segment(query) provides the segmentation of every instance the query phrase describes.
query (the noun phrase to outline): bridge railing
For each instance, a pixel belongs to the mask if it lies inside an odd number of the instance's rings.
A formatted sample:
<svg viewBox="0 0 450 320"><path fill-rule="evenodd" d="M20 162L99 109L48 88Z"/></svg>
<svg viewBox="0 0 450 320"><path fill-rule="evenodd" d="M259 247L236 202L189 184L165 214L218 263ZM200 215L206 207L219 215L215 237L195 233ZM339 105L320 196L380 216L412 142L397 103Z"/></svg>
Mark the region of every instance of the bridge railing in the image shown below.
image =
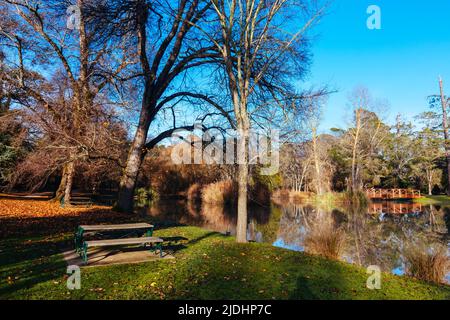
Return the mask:
<svg viewBox="0 0 450 320"><path fill-rule="evenodd" d="M421 196L420 190L410 189L400 189L396 188L390 189L383 189L373 188L365 190L366 196L372 199L407 199L420 198Z"/></svg>

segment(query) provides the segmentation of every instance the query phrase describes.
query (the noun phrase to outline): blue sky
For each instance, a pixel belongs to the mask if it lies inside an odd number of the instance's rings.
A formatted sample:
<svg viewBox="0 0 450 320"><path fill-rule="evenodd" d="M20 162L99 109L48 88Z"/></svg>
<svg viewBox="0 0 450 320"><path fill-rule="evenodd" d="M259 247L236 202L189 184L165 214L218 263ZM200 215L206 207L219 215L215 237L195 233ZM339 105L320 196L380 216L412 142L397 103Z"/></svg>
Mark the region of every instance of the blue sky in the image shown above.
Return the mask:
<svg viewBox="0 0 450 320"><path fill-rule="evenodd" d="M324 111L321 131L325 132L332 127L345 127L348 114L347 98L350 91L356 86L363 85L369 89L374 97L388 99L390 106L384 117L391 123L398 113L409 119L428 108L426 98L429 94L438 93L438 75L443 76L445 89L450 93L450 25L448 16L450 12L450 0L335 0L328 12L314 31L315 37L313 44L313 63L307 85L321 85L325 84L339 91L331 96ZM369 30L366 26L366 21L369 16L366 12L368 5L378 5L381 9L382 30Z"/></svg>

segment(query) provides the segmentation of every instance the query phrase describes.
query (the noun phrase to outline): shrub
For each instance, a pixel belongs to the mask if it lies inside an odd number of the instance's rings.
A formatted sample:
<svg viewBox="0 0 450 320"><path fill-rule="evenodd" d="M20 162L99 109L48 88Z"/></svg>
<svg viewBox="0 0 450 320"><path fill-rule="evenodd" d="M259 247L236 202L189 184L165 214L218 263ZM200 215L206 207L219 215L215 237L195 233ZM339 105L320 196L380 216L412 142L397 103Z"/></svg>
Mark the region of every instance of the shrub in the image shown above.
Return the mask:
<svg viewBox="0 0 450 320"><path fill-rule="evenodd" d="M404 256L407 274L418 279L430 282L440 283L444 282L445 277L449 269L450 264L450 260L447 254L447 248L443 245L434 245L430 246L420 245L413 245L406 248L404 252Z"/></svg>
<svg viewBox="0 0 450 320"><path fill-rule="evenodd" d="M154 190L150 187L148 188L139 188L135 190L136 204L136 205L140 207L145 206L151 201L155 201L159 199L159 194Z"/></svg>
<svg viewBox="0 0 450 320"><path fill-rule="evenodd" d="M342 229L336 228L330 218L323 221L318 220L314 222L311 226L309 231L305 239L305 248L307 252L314 254L320 255L330 259L339 259L339 258L343 252L345 244L345 234Z"/></svg>
<svg viewBox="0 0 450 320"><path fill-rule="evenodd" d="M260 205L269 205L270 203L271 194L269 189L268 189L267 185L257 182L249 186L249 197L250 201Z"/></svg>
<svg viewBox="0 0 450 320"><path fill-rule="evenodd" d="M236 198L236 189L235 185L232 180L224 180L218 182L212 183L207 185L203 188L201 193L202 195L202 203L221 205L229 205L234 203Z"/></svg>
<svg viewBox="0 0 450 320"><path fill-rule="evenodd" d="M364 207L368 205L369 201L369 200L365 193L361 191L351 192L353 191L348 191L343 193L343 201L354 206L360 207Z"/></svg>

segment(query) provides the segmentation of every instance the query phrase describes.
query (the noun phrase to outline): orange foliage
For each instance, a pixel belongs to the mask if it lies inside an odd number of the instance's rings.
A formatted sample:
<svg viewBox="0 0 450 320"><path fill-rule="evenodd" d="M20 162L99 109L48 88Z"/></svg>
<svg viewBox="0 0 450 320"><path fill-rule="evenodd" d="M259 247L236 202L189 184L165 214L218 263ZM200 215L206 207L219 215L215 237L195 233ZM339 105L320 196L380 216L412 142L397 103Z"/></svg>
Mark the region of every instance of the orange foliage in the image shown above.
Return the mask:
<svg viewBox="0 0 450 320"><path fill-rule="evenodd" d="M77 226L81 224L108 223L114 223L127 222L138 218L132 215L111 211L111 207L103 206L93 206L89 208L61 208L58 203L48 201L24 200L0 199L0 238L15 237L30 235L46 235L64 232L74 231Z"/></svg>
<svg viewBox="0 0 450 320"><path fill-rule="evenodd" d="M231 204L236 198L236 188L232 180L224 180L209 184L204 187L202 191L202 199L203 203L213 204L220 205Z"/></svg>

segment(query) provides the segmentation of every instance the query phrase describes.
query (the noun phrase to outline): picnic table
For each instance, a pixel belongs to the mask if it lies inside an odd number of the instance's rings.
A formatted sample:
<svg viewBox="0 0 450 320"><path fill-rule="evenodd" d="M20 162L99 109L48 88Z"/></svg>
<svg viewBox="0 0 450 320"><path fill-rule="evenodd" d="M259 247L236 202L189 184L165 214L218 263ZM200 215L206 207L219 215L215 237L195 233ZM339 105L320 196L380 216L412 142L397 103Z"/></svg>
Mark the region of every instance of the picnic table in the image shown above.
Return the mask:
<svg viewBox="0 0 450 320"><path fill-rule="evenodd" d="M77 197L71 199L69 205L79 206L83 206L88 208L92 207L93 203L92 199L89 197ZM61 208L64 208L66 204L65 199L63 196L60 200L60 204Z"/></svg>
<svg viewBox="0 0 450 320"><path fill-rule="evenodd" d="M128 224L117 224L95 225L80 225L77 229L74 237L75 249L82 257L86 264L88 260L87 255L87 251L89 247L111 246L136 244L151 245L156 244L155 250L159 249L161 258L162 256L162 252L161 243L164 241L160 238L152 237L154 226L147 223L132 223ZM122 234L118 237L110 239L88 240L90 241L85 240L85 235L88 234L95 236L99 235L104 236L113 233L120 233ZM135 235L139 233L145 234L143 237L129 237L131 234Z"/></svg>

